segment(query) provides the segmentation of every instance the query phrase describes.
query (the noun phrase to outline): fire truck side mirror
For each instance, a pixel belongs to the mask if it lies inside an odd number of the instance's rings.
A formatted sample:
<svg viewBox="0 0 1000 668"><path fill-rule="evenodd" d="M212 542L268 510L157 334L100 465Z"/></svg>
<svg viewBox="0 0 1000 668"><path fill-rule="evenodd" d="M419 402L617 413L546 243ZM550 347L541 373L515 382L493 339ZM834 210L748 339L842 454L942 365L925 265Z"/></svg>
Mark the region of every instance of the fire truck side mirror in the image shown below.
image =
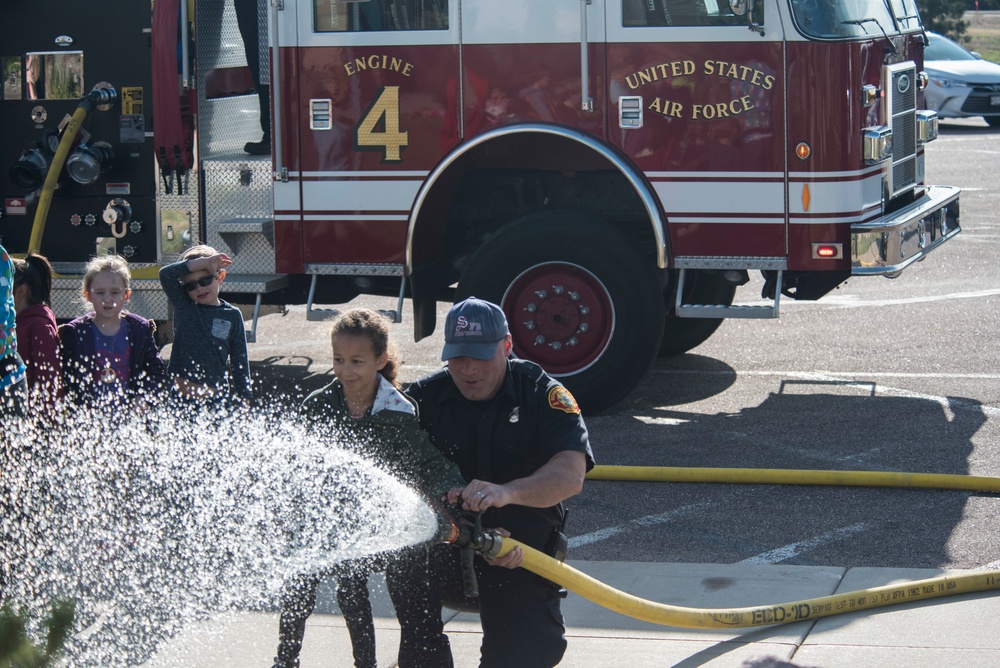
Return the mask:
<svg viewBox="0 0 1000 668"><path fill-rule="evenodd" d="M748 10L752 15L754 0L729 0L729 6L734 15L741 16L748 13Z"/></svg>

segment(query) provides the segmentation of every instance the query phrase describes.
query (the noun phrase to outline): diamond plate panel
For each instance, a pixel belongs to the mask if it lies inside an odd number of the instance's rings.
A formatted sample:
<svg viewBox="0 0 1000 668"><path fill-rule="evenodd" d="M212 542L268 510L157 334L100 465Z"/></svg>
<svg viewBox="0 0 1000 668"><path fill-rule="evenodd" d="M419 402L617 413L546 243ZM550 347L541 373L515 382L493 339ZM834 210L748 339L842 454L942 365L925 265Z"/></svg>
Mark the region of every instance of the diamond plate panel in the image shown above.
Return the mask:
<svg viewBox="0 0 1000 668"><path fill-rule="evenodd" d="M246 95L209 100L205 98L206 78L209 71L216 68L235 67L247 65L243 44L232 3L227 0L204 0L199 2L196 19L198 39L198 62L197 83L199 111L198 141L200 154L203 158L236 157L243 154L242 147L246 142L260 140L259 108L256 95ZM258 14L264 16L261 28L262 74L267 67L267 3L258 0Z"/></svg>
<svg viewBox="0 0 1000 668"><path fill-rule="evenodd" d="M234 262L233 272L241 274L270 274L275 272L275 256L273 244L273 221L272 176L270 159L249 158L232 160L206 160L202 162L206 197L206 243L231 256Z"/></svg>

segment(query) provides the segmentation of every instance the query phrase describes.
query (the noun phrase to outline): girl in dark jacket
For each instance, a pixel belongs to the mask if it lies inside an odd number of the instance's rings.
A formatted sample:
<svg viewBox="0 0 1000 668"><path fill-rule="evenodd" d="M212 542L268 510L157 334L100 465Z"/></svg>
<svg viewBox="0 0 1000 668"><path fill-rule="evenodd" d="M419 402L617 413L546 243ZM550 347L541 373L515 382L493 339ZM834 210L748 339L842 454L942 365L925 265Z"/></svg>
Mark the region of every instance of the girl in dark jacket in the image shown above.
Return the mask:
<svg viewBox="0 0 1000 668"><path fill-rule="evenodd" d="M332 332L334 382L310 395L303 403L303 409L319 428L326 430L331 427L352 438L345 446L373 461L402 481L421 491L430 499L439 499L451 489L464 487L465 483L457 467L440 453L420 427L415 403L401 392L396 384L397 362L390 347L388 321L372 310L354 309L341 316ZM335 573L337 600L350 635L356 668L376 667L374 625L367 584L370 573L382 567L368 559L343 562ZM291 579L284 587L279 626L279 646L274 668L297 668L306 620L314 609L320 575L306 574ZM393 568L390 555L385 568Z"/></svg>
<svg viewBox="0 0 1000 668"><path fill-rule="evenodd" d="M39 398L48 405L53 404L61 389L61 363L56 319L51 307L53 273L50 263L44 256L31 252L23 259L15 259L13 289L18 334L17 349L26 366L29 392L33 399Z"/></svg>
<svg viewBox="0 0 1000 668"><path fill-rule="evenodd" d="M155 324L141 317L122 310L130 295L130 274L126 263L120 256L104 255L91 260L87 265L83 283L83 297L94 307L91 312L64 325L59 329L62 346L63 379L67 398L77 404L139 397L152 400L160 395L165 379L165 367L154 341Z"/></svg>

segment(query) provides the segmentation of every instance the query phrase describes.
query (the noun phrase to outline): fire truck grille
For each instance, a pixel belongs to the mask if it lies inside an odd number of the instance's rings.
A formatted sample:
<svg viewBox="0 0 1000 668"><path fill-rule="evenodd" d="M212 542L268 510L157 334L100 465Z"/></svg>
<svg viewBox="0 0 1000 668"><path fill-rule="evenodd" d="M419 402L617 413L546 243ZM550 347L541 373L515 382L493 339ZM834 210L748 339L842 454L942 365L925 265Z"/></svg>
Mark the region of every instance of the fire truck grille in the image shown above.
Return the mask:
<svg viewBox="0 0 1000 668"><path fill-rule="evenodd" d="M917 81L915 66L891 71L891 124L893 140L893 157L891 186L891 197L909 189L915 185L917 176L916 153L917 149L916 132L916 85Z"/></svg>

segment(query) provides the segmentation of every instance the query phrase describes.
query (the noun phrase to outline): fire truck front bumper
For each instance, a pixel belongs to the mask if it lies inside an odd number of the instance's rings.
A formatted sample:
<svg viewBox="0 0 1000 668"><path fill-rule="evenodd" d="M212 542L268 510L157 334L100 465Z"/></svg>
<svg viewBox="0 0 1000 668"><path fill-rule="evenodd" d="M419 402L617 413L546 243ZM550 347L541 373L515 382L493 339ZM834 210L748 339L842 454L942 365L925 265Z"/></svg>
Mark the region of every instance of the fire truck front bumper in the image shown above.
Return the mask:
<svg viewBox="0 0 1000 668"><path fill-rule="evenodd" d="M872 222L853 225L851 231L852 275L895 275L915 261L922 260L927 254L959 233L959 188L950 186L928 186L924 195L914 202L890 215Z"/></svg>

